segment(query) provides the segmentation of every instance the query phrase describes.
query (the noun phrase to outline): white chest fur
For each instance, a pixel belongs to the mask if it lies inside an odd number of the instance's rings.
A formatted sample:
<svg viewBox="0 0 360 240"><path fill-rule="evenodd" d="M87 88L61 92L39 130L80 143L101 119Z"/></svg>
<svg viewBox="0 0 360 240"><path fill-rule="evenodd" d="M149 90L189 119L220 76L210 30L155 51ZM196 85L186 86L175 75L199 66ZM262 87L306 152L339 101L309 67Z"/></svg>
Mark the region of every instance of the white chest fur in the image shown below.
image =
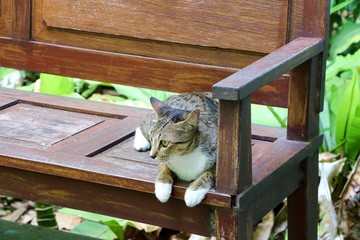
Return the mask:
<svg viewBox="0 0 360 240"><path fill-rule="evenodd" d="M169 159L168 159L167 163L170 169L176 174L179 179L186 181L192 181L198 178L200 175L205 169L207 161L207 156L201 151L200 147L198 147L192 152L188 154L179 156L173 156Z"/></svg>

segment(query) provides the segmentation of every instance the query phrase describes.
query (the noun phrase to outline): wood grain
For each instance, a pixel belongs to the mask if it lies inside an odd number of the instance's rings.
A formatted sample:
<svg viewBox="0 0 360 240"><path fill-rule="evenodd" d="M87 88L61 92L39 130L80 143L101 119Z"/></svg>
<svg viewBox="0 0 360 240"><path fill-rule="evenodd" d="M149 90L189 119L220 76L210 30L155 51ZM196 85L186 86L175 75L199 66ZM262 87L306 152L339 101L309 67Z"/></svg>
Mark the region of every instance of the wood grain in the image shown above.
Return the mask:
<svg viewBox="0 0 360 240"><path fill-rule="evenodd" d="M147 2L134 0L130 1L109 1L79 0L73 1L43 0L43 20L49 27L121 36L162 41L182 43L193 45L207 46L268 53L285 44L287 1L283 0L268 2L263 0L247 1L171 1L158 0ZM227 41L223 40L226 35Z"/></svg>
<svg viewBox="0 0 360 240"><path fill-rule="evenodd" d="M319 65L319 57L314 57L293 70L290 85L289 100L288 119L287 138L293 140L304 141L308 141L319 134L319 104L320 98L319 81L321 81L320 76L318 73Z"/></svg>
<svg viewBox="0 0 360 240"><path fill-rule="evenodd" d="M0 36L10 36L11 34L11 17L10 13L11 13L10 9L11 9L10 1L0 1Z"/></svg>
<svg viewBox="0 0 360 240"><path fill-rule="evenodd" d="M199 91L210 91L213 84L221 80L237 71L237 69L182 62L171 61L163 59L149 58L124 54L106 52L77 48L34 42L14 42L9 39L4 38L0 38L0 65L15 68L25 69L31 71L42 72L45 68L47 73L76 77L84 79L93 79L101 81L176 92ZM265 103L274 106L286 107L288 86L287 88L288 77L283 77L270 85L259 90L256 95L252 98L254 103ZM282 97L274 98L272 93L275 92ZM42 62L37 60L42 58Z"/></svg>
<svg viewBox="0 0 360 240"><path fill-rule="evenodd" d="M220 100L219 105L218 143L217 153L216 186L217 191L228 193L234 195L238 194L252 184L252 165L251 142L251 127L250 98L246 98L240 102L232 101L226 101Z"/></svg>
<svg viewBox="0 0 360 240"><path fill-rule="evenodd" d="M321 52L324 48L322 40L317 38L298 38L268 55L267 56L230 76L220 82L216 83L213 87L213 94L215 98L227 100L239 100L250 95L259 88L262 87L310 58Z"/></svg>
<svg viewBox="0 0 360 240"><path fill-rule="evenodd" d="M316 239L318 236L317 232L318 216L318 170L318 150L316 149L301 165L303 173L303 177L300 188L288 197L288 223L289 239L299 240L306 239Z"/></svg>
<svg viewBox="0 0 360 240"><path fill-rule="evenodd" d="M77 133L85 130L104 121L102 118L95 116L87 115L79 113L74 113L61 110L49 109L51 108L38 107L27 104L18 104L11 107L9 107L1 111L0 120L0 137L9 139L10 140L18 140L35 143L43 146L47 146L63 140Z"/></svg>
<svg viewBox="0 0 360 240"><path fill-rule="evenodd" d="M171 199L167 204L163 204L156 199L153 194L142 192L129 190L88 182L55 176L23 170L9 168L1 166L0 169L1 172L0 179L2 183L0 186L0 192L7 195L27 199L32 199L36 201L49 202L59 205L108 215L141 222L154 224L172 229L178 229L183 231L206 235L210 234L209 219L212 211L209 206L204 205L200 205L194 208L187 208L183 200ZM11 189L5 186L13 186Z"/></svg>
<svg viewBox="0 0 360 240"><path fill-rule="evenodd" d="M11 1L11 11L13 19L11 21L11 36L13 39L22 40L30 40L31 34L30 36L31 14L31 2L28 0L13 0L15 1Z"/></svg>

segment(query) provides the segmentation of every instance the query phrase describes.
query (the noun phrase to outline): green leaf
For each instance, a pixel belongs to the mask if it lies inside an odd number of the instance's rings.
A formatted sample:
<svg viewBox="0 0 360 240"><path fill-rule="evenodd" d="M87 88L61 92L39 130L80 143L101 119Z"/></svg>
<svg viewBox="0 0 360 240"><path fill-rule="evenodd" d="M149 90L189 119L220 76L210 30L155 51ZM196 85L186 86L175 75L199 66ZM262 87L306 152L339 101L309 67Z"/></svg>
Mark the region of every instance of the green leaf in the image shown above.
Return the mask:
<svg viewBox="0 0 360 240"><path fill-rule="evenodd" d="M43 93L57 95L65 95L70 94L74 92L74 86L73 79L71 78L66 77L47 74L41 73L40 76L41 81L40 86L40 92Z"/></svg>
<svg viewBox="0 0 360 240"><path fill-rule="evenodd" d="M321 132L324 136L323 140L322 151L329 151L332 145L331 132L330 112L329 107L329 102L326 100L325 99L323 111L320 114L320 130Z"/></svg>
<svg viewBox="0 0 360 240"><path fill-rule="evenodd" d="M119 224L120 223L114 220L109 220L111 221L101 222L104 224L108 226L112 231L113 232L115 233L119 240L124 240L125 236L124 235L124 227Z"/></svg>
<svg viewBox="0 0 360 240"><path fill-rule="evenodd" d="M330 41L331 44L329 52L331 57L333 57L349 48L351 44L356 43L360 41L360 24L358 24L351 22L346 22L341 28L340 30Z"/></svg>
<svg viewBox="0 0 360 240"><path fill-rule="evenodd" d="M338 73L351 69L355 68L360 66L360 49L353 54L349 54L345 56L336 56L332 61L328 61L327 63L326 76L326 83L327 85L329 81L333 82L334 78Z"/></svg>
<svg viewBox="0 0 360 240"><path fill-rule="evenodd" d="M160 100L165 100L169 97L176 94L177 93L167 92L161 91L135 87L119 85L114 84L112 85L119 94L125 96L129 99L134 100L138 100L142 102L149 108L151 108L151 105L149 100L151 96L152 97L158 98Z"/></svg>
<svg viewBox="0 0 360 240"><path fill-rule="evenodd" d="M9 68L6 68L0 67L0 80L1 82L3 78L10 73L17 71L17 70Z"/></svg>
<svg viewBox="0 0 360 240"><path fill-rule="evenodd" d="M91 221L85 220L80 224L70 231L73 233L84 235L86 236L98 238L106 240L112 240L117 239L117 237L115 233L106 225L99 223Z"/></svg>
<svg viewBox="0 0 360 240"><path fill-rule="evenodd" d="M349 0L344 2L343 2L331 7L330 14L331 14L338 11L343 8L347 6L356 0Z"/></svg>
<svg viewBox="0 0 360 240"><path fill-rule="evenodd" d="M357 157L360 151L360 107L359 105L356 111L356 115L354 117L349 123L346 148L345 149L349 159L355 160Z"/></svg>
<svg viewBox="0 0 360 240"><path fill-rule="evenodd" d="M58 210L58 211L63 213L75 215L82 217L82 218L96 222L105 222L113 220L118 221L122 221L122 219L116 218L113 217L100 214L93 213L79 210L68 208L62 208Z"/></svg>
<svg viewBox="0 0 360 240"><path fill-rule="evenodd" d="M37 220L38 225L44 227L53 228L57 229L58 227L57 222L55 216L53 205L45 203L41 203L37 202L35 204L35 208L36 212Z"/></svg>
<svg viewBox="0 0 360 240"><path fill-rule="evenodd" d="M349 150L353 151L355 147L359 148L359 144L357 136L358 132L356 127L351 127L355 118L355 123L360 115L360 111L356 111L360 105L360 92L359 77L359 73L355 68L353 71L353 77L347 85L343 95L342 95L336 116L336 143L340 143L341 141L346 140L345 145L345 152L349 155ZM355 140L356 146L351 143ZM349 136L353 136L350 141ZM351 133L350 131L356 131Z"/></svg>
<svg viewBox="0 0 360 240"><path fill-rule="evenodd" d="M278 127L282 127L282 125L286 124L287 114L287 109L283 108L275 108L277 107L272 108L272 112L267 106L255 104L251 104L251 117L252 123L270 126ZM274 115L273 111L277 113Z"/></svg>

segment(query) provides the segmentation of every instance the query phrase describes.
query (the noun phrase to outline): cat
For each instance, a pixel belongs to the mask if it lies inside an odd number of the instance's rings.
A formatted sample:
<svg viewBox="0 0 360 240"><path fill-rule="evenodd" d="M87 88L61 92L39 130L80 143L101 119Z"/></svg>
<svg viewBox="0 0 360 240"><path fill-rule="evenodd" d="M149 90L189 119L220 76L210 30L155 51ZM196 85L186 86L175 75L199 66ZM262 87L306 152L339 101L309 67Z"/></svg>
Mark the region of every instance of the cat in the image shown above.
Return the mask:
<svg viewBox="0 0 360 240"><path fill-rule="evenodd" d="M155 183L155 194L158 200L163 203L167 202L171 194L173 182L173 178L177 177L181 180L191 182L185 193L184 199L187 206L192 207L198 205L215 184L217 133L218 111L218 103L211 98L210 94L204 93L183 93L183 94L171 96L164 102L152 97L150 101L154 111L150 114L144 117L135 132L134 145L135 150L140 151L145 151L150 150L150 157L159 161L159 173Z"/></svg>

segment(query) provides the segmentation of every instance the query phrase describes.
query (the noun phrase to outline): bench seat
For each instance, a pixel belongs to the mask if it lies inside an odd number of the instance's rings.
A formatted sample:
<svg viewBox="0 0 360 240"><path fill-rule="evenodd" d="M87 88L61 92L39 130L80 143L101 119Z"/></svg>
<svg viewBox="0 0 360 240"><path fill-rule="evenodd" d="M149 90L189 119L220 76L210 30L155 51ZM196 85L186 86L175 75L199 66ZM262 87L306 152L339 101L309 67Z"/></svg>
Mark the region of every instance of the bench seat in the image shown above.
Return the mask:
<svg viewBox="0 0 360 240"><path fill-rule="evenodd" d="M201 205L197 206L198 214L190 213L183 200L184 194L188 183L175 181L172 197L168 204L161 204L154 196L149 198L154 192L154 184L158 171L157 162L149 157L149 152L136 152L132 147L135 128L139 125L141 119L149 110L95 102L6 89L0 89L0 158L1 180L0 192L11 196L58 204L69 207L98 211L104 214L117 215L134 220L147 222L150 216L158 216L172 209L171 213L158 218L155 224L171 228L178 224L179 219L187 224L194 233L208 235L210 230L202 228L203 224L198 225L199 221L209 220L214 208L233 208L237 197L212 190L206 197ZM258 197L265 200L257 202L254 218L258 219L273 207L264 191L267 183L264 179L271 175L279 179L279 188L287 188L290 193L299 187L301 179L299 171L284 172L280 166L286 164L294 166L302 160L311 147L315 149L316 144L286 140L286 133L283 129L253 125L252 130L253 186L243 193L251 195L252 200L242 196L244 206L254 199L254 192L259 191ZM280 181L288 175L299 181ZM10 184L15 188L1 187Z"/></svg>

